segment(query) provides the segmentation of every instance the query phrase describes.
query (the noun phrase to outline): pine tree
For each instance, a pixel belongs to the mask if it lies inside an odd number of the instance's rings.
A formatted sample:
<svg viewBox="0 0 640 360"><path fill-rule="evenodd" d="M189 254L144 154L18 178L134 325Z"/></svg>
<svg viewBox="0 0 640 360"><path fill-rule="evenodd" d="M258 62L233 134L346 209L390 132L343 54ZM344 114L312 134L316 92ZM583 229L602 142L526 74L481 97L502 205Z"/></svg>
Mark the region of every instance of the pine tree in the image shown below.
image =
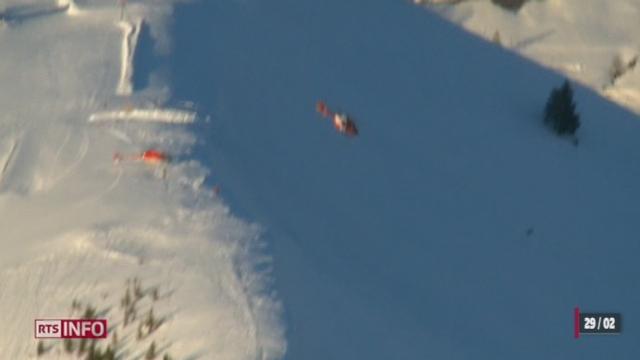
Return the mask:
<svg viewBox="0 0 640 360"><path fill-rule="evenodd" d="M44 344L42 341L39 341L37 345L37 356L43 355L46 351Z"/></svg>
<svg viewBox="0 0 640 360"><path fill-rule="evenodd" d="M71 309L72 307L72 312L74 312L81 309L81 303L76 299L75 298L72 302Z"/></svg>
<svg viewBox="0 0 640 360"><path fill-rule="evenodd" d="M87 342L86 338L82 338L79 343L78 350L78 354L81 355L85 353L86 349Z"/></svg>
<svg viewBox="0 0 640 360"><path fill-rule="evenodd" d="M131 297L129 288L127 288L124 296L121 300L121 306L126 309L127 308L130 306L131 302Z"/></svg>
<svg viewBox="0 0 640 360"><path fill-rule="evenodd" d="M106 350L105 351L102 356L103 359L106 360L115 360L115 351L110 347L112 346L107 346Z"/></svg>
<svg viewBox="0 0 640 360"><path fill-rule="evenodd" d="M580 126L580 121L579 116L575 110L575 104L573 98L573 91L569 82L565 80L564 84L559 88L554 88L551 93L546 105L544 119L545 124L550 127L559 135L573 135Z"/></svg>
<svg viewBox="0 0 640 360"><path fill-rule="evenodd" d="M491 0L494 4L498 5L505 9L517 12L521 9L524 4L530 0Z"/></svg>
<svg viewBox="0 0 640 360"><path fill-rule="evenodd" d="M90 305L87 305L86 309L85 307L85 311L82 317L84 319L91 319L96 317L97 315L96 309Z"/></svg>
<svg viewBox="0 0 640 360"><path fill-rule="evenodd" d="M615 85L616 80L623 75L627 70L627 66L623 61L620 55L619 54L614 57L614 58L611 66L609 72L609 74L611 85Z"/></svg>
<svg viewBox="0 0 640 360"><path fill-rule="evenodd" d="M500 46L502 46L501 36L499 31L497 29L494 33L493 38L492 36L492 41L496 44Z"/></svg>
<svg viewBox="0 0 640 360"><path fill-rule="evenodd" d="M96 345L94 340L92 340L87 351L87 354L85 358L87 360L99 360L101 355L100 350L96 348Z"/></svg>
<svg viewBox="0 0 640 360"><path fill-rule="evenodd" d="M63 340L63 344L64 350L68 353L72 353L74 350L74 344L72 339L66 338Z"/></svg>
<svg viewBox="0 0 640 360"><path fill-rule="evenodd" d="M156 348L155 341L153 341L150 345L147 352L145 356L145 360L152 360L156 358Z"/></svg>
<svg viewBox="0 0 640 360"><path fill-rule="evenodd" d="M155 331L155 318L153 312L153 307L151 307L147 315L147 317L145 321L145 324L149 333L153 332L154 329Z"/></svg>
<svg viewBox="0 0 640 360"><path fill-rule="evenodd" d="M134 302L136 302L144 297L144 293L143 293L140 280L138 278L134 278L133 283L134 281L134 295L135 299Z"/></svg>
<svg viewBox="0 0 640 360"><path fill-rule="evenodd" d="M118 335L117 331L114 331L111 338L111 343L112 344L108 345L114 349L117 349L119 344L118 341Z"/></svg>

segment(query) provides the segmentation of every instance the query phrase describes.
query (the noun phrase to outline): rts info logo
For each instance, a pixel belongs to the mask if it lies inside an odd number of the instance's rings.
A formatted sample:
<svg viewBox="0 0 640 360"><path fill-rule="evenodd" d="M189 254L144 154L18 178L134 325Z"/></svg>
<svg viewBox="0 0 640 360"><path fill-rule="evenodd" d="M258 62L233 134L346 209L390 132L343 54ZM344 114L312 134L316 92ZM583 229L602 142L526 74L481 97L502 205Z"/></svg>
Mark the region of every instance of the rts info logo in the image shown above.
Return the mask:
<svg viewBox="0 0 640 360"><path fill-rule="evenodd" d="M35 334L35 338L53 338L102 339L107 338L107 319L36 319L34 328Z"/></svg>

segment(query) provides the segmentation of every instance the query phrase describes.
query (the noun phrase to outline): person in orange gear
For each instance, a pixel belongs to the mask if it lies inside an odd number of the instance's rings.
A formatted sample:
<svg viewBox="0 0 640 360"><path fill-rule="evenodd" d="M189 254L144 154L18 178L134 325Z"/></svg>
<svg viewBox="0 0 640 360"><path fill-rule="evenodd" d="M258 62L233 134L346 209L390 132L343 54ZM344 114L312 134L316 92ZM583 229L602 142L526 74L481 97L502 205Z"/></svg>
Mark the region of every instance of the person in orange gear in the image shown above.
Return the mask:
<svg viewBox="0 0 640 360"><path fill-rule="evenodd" d="M316 105L316 109L318 113L320 113L323 117L327 118L331 116L331 112L323 101L318 101Z"/></svg>
<svg viewBox="0 0 640 360"><path fill-rule="evenodd" d="M334 128L335 127L337 131L351 137L358 135L358 130L353 120L349 118L347 114L341 113L335 113L333 117Z"/></svg>
<svg viewBox="0 0 640 360"><path fill-rule="evenodd" d="M321 114L324 118L331 118L334 126L337 131L350 137L358 136L358 129L355 123L347 114L343 113L335 113L331 111L323 101L317 101L316 108L317 112Z"/></svg>

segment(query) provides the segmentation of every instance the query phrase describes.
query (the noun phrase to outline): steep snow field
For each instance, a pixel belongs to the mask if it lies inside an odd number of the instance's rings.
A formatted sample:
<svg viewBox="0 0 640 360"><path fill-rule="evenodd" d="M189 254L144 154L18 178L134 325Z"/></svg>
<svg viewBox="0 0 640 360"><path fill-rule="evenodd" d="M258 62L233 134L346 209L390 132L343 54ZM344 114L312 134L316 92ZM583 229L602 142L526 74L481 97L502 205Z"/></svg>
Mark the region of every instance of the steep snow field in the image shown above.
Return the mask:
<svg viewBox="0 0 640 360"><path fill-rule="evenodd" d="M0 226L0 359L15 360L37 357L32 322L37 318L63 318L82 315L71 306L73 301L96 308L118 335L117 353L121 359L139 359L154 341L159 357L169 353L174 359L278 359L285 350L277 301L267 292L269 260L262 255L258 239L260 228L231 216L226 205L202 184L209 171L191 158L196 136L180 124L196 120L190 111L160 108L169 95L164 87L133 89L135 41L130 30L145 21L154 34L161 36L171 13L170 2L138 2L129 5L122 22L114 2L83 1L71 6L64 1L0 2L4 23L0 30ZM139 279L144 297L137 303L138 322L151 310L161 324L154 333L137 340L137 321L125 326L120 303L134 278ZM152 147L169 152L175 161L167 165L153 166L138 162L112 163L113 153L135 154ZM60 359L75 358L64 351L61 341L46 341L42 358ZM103 349L113 338L98 345ZM159 44L168 41L158 37Z"/></svg>
<svg viewBox="0 0 640 360"><path fill-rule="evenodd" d="M640 353L638 326L640 319L638 212L640 173L640 124L636 116L578 85L575 96L582 119L579 147L550 133L541 123L542 110L550 90L562 82L562 76L468 34L408 1L300 0L244 1L209 1L182 7L176 12L172 85L178 97L193 100L213 116L210 123L195 123L196 132L205 135L196 148L213 167L214 178L234 211L265 226L269 250L274 256L276 287L284 305L289 359L632 359ZM573 339L573 306L586 310L622 312L625 326L622 336ZM361 135L352 141L335 133L330 124L315 114L315 101L321 99L352 114L360 125Z"/></svg>
<svg viewBox="0 0 640 360"><path fill-rule="evenodd" d="M529 0L517 11L508 11L487 0L424 0L423 2L451 21L488 40L494 41L497 33L503 46L560 72L580 82L618 103L640 114L640 66L638 62L640 54L640 2L633 0L604 1L600 0Z"/></svg>

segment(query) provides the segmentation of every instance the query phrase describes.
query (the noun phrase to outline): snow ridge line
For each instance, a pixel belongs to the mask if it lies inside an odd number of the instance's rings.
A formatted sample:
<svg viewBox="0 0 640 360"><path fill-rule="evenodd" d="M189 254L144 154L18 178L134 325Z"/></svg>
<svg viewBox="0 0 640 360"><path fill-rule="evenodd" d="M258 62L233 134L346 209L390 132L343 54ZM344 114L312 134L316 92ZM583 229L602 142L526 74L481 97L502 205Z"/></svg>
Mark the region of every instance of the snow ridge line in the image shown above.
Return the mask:
<svg viewBox="0 0 640 360"><path fill-rule="evenodd" d="M128 21L121 21L117 24L123 29L123 37L121 59L121 71L119 83L116 92L119 95L131 95L133 90L132 77L133 79L133 61L140 31L143 23L142 19L139 18L132 22Z"/></svg>

